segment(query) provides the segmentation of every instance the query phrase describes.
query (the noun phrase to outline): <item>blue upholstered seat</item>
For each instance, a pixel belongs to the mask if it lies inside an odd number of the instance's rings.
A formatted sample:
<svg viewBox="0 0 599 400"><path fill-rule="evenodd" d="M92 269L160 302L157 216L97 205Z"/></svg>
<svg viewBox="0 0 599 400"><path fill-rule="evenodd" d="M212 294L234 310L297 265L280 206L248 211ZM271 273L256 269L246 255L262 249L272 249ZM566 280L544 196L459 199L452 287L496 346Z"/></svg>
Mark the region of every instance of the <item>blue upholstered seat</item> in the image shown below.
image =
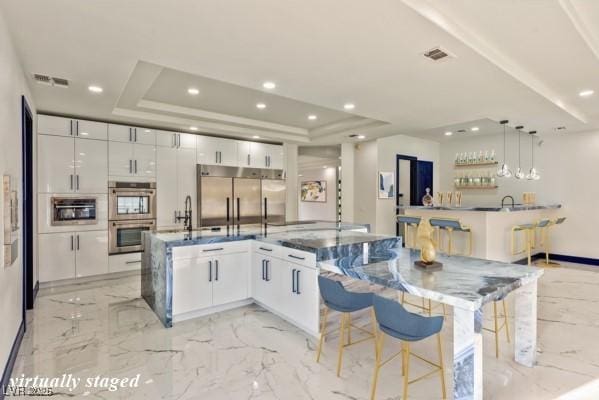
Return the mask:
<svg viewBox="0 0 599 400"><path fill-rule="evenodd" d="M429 222L431 226L436 227L443 229L451 228L456 231L470 232L470 227L462 226L459 220L440 218L430 218Z"/></svg>
<svg viewBox="0 0 599 400"><path fill-rule="evenodd" d="M417 225L421 222L421 217L410 216L404 215L399 215L397 218L397 222L400 223L408 224Z"/></svg>
<svg viewBox="0 0 599 400"><path fill-rule="evenodd" d="M546 227L550 225L552 221L548 219L541 219L536 225L537 228L542 228Z"/></svg>
<svg viewBox="0 0 599 400"><path fill-rule="evenodd" d="M321 295L327 307L340 312L352 312L364 309L372 306L373 302L373 293L360 293L350 292L345 289L342 283L322 276L318 276L319 287Z"/></svg>
<svg viewBox="0 0 599 400"><path fill-rule="evenodd" d="M440 332L442 328L444 318L442 316L426 317L409 312L399 303L393 300L374 295L373 303L376 317L379 325L380 330L391 336L401 340L412 341L418 341L424 339Z"/></svg>

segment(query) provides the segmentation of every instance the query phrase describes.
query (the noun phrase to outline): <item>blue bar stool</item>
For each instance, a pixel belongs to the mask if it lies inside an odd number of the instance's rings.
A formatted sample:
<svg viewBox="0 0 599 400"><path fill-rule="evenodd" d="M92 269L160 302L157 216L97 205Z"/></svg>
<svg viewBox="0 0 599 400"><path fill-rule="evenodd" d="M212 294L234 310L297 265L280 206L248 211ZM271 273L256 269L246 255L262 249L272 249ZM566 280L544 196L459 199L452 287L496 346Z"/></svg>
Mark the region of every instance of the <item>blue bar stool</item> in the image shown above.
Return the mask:
<svg viewBox="0 0 599 400"><path fill-rule="evenodd" d="M524 224L516 225L512 227L511 239L511 254L516 255L521 253L526 252L527 254L528 265L531 265L532 250L535 246L535 229L539 224L528 223L530 224ZM525 233L525 244L524 248L517 248L516 244L517 240L516 237L518 233ZM540 221L539 223L548 223L548 219L544 221Z"/></svg>
<svg viewBox="0 0 599 400"><path fill-rule="evenodd" d="M416 242L417 242L416 236L417 228L421 221L421 217L417 216L399 215L396 222L404 224L404 234L405 238L404 242L406 248L416 248L417 246ZM412 228L412 239L408 240L409 236L409 228Z"/></svg>
<svg viewBox="0 0 599 400"><path fill-rule="evenodd" d="M537 227L541 229L541 246L544 251L545 255L545 260L536 262L535 265L542 267L558 267L561 265L556 262L549 259L550 248L549 233L549 228L562 224L566 219L565 217L560 217L555 220L550 221L543 226L540 226L540 221ZM542 221L548 221L547 219Z"/></svg>
<svg viewBox="0 0 599 400"><path fill-rule="evenodd" d="M372 307L373 303L373 293L359 293L347 291L342 284L342 283L322 276L318 276L319 288L326 307L325 307L321 330L316 362L319 362L326 333L328 310L331 309L342 313L341 318L339 331L340 333L338 351L337 376L340 376L343 352L344 348L376 337L376 325L374 312L371 308L371 315L372 331L368 331L363 327L352 325L350 313ZM362 339L352 342L351 337L351 328L353 327L369 335ZM348 344L345 343L345 331L347 330Z"/></svg>
<svg viewBox="0 0 599 400"><path fill-rule="evenodd" d="M375 399L379 370L385 364L401 354L402 358L403 391L402 400L407 399L408 391L408 385L425 378L437 372L440 374L442 393L442 398L446 399L445 373L444 368L440 333L444 320L442 316L426 317L408 312L403 306L395 301L374 295L373 305L380 332L378 332L376 340L376 360L371 395L371 400ZM439 364L433 362L410 352L410 342L420 341L434 335L437 336L439 359ZM433 366L434 370L410 381L409 376L409 368L410 356L413 356ZM395 338L401 340L401 351L382 362L383 343L385 334Z"/></svg>
<svg viewBox="0 0 599 400"><path fill-rule="evenodd" d="M441 238L441 231L447 231L448 243L447 249L445 252L449 255L459 255L470 256L472 255L473 245L472 231L470 227L461 224L461 223L458 219L450 218L430 218L429 222L433 227L437 229L437 239L439 250L444 251L443 248ZM464 254L453 253L453 231L467 234L468 238L468 249Z"/></svg>

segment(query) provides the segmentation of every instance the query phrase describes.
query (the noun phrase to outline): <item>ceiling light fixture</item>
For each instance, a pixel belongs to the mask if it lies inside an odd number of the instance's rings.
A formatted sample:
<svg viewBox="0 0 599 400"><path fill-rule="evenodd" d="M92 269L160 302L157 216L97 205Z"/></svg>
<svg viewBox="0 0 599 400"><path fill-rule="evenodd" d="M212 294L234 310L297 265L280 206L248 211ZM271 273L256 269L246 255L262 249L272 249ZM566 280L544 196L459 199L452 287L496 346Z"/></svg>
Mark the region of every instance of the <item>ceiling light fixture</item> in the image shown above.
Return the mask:
<svg viewBox="0 0 599 400"><path fill-rule="evenodd" d="M504 144L503 149L503 162L502 166L498 169L496 173L498 177L503 177L508 178L512 176L512 172L511 171L506 163L506 126L509 121L507 120L503 120L499 123L504 126L503 127Z"/></svg>
<svg viewBox="0 0 599 400"><path fill-rule="evenodd" d="M317 118L317 116L312 114L313 115L309 115L308 118L310 120L316 120Z"/></svg>
<svg viewBox="0 0 599 400"><path fill-rule="evenodd" d="M594 90L584 90L580 92L579 91L579 96L582 97L586 97L590 96L594 94Z"/></svg>
<svg viewBox="0 0 599 400"><path fill-rule="evenodd" d="M195 126L192 126L188 128L193 131L197 131L199 129Z"/></svg>
<svg viewBox="0 0 599 400"><path fill-rule="evenodd" d="M324 169L328 168L328 166L326 165L324 165L323 168Z"/></svg>
<svg viewBox="0 0 599 400"><path fill-rule="evenodd" d="M256 108L260 109L264 109L266 108L266 104L262 103L257 103L256 106Z"/></svg>
<svg viewBox="0 0 599 400"><path fill-rule="evenodd" d="M475 127L477 126L473 127L469 130L476 132L477 131L479 131L479 127Z"/></svg>
<svg viewBox="0 0 599 400"><path fill-rule="evenodd" d="M367 137L364 135L358 135L357 138L360 139L364 139Z"/></svg>
<svg viewBox="0 0 599 400"><path fill-rule="evenodd" d="M98 86L92 85L88 87L88 90L94 93L101 93L103 92L103 88Z"/></svg>
<svg viewBox="0 0 599 400"><path fill-rule="evenodd" d="M514 176L517 179L521 179L525 178L525 175L521 167L521 131L523 128L523 126L516 126L515 129L517 130L518 134L518 168Z"/></svg>
<svg viewBox="0 0 599 400"><path fill-rule="evenodd" d="M260 136L256 135L252 136L253 139L260 139Z"/></svg>
<svg viewBox="0 0 599 400"><path fill-rule="evenodd" d="M534 139L536 132L537 131L530 131L529 133L531 137L531 167L529 172L526 177L529 180L539 180L540 176L537 172L534 166Z"/></svg>
<svg viewBox="0 0 599 400"><path fill-rule="evenodd" d="M443 134L446 136L450 136L454 133L450 131L449 131L447 131Z"/></svg>
<svg viewBox="0 0 599 400"><path fill-rule="evenodd" d="M276 84L274 82L270 81L267 81L262 84L262 85L264 89L266 89L271 90L276 88Z"/></svg>
<svg viewBox="0 0 599 400"><path fill-rule="evenodd" d="M188 94L193 95L198 95L199 93L199 89L192 87L191 88L187 88L189 89L187 90Z"/></svg>
<svg viewBox="0 0 599 400"><path fill-rule="evenodd" d="M348 103L344 104L343 108L346 110L353 110L355 107L356 106L352 103Z"/></svg>

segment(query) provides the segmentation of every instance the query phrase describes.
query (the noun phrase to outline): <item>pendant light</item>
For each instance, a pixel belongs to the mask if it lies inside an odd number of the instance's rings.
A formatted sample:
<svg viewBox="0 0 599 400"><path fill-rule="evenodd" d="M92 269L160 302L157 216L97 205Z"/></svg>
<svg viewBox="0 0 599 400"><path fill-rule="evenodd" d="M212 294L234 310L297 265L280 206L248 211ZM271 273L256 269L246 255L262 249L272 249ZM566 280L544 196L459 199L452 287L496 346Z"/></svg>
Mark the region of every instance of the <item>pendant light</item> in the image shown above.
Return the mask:
<svg viewBox="0 0 599 400"><path fill-rule="evenodd" d="M521 131L523 128L523 126L516 126L515 129L517 130L518 134L518 168L514 176L517 179L524 179L525 175L521 167Z"/></svg>
<svg viewBox="0 0 599 400"><path fill-rule="evenodd" d="M497 170L497 176L499 177L503 177L508 178L512 176L512 172L511 171L506 163L506 126L509 121L507 120L503 120L499 123L504 126L503 127L504 144L503 155L503 163L501 167Z"/></svg>
<svg viewBox="0 0 599 400"><path fill-rule="evenodd" d="M531 167L529 172L526 177L529 180L539 180L540 176L537 172L534 166L534 135L538 132L534 131L530 131L529 133L531 138Z"/></svg>

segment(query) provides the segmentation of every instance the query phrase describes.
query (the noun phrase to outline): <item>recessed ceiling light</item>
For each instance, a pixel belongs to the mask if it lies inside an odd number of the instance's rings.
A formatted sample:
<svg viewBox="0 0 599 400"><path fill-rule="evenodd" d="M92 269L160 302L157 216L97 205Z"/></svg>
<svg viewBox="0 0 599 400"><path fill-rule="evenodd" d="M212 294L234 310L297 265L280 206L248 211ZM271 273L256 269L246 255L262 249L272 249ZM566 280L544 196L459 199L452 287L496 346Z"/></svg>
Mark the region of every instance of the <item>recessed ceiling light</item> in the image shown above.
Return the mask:
<svg viewBox="0 0 599 400"><path fill-rule="evenodd" d="M365 139L365 135L358 135L357 138L360 139Z"/></svg>
<svg viewBox="0 0 599 400"><path fill-rule="evenodd" d="M197 131L199 129L195 126L192 126L188 128L193 131Z"/></svg>
<svg viewBox="0 0 599 400"><path fill-rule="evenodd" d="M187 94L194 95L198 95L199 93L199 89L193 87L189 87L191 88L188 88L187 92L189 93Z"/></svg>
<svg viewBox="0 0 599 400"><path fill-rule="evenodd" d="M473 127L472 126L471 131L479 131L479 127L475 127L477 126Z"/></svg>
<svg viewBox="0 0 599 400"><path fill-rule="evenodd" d="M308 118L310 120L316 120L317 118L317 116L312 114L313 115L309 115Z"/></svg>
<svg viewBox="0 0 599 400"><path fill-rule="evenodd" d="M328 166L324 165L323 168L324 169L328 168Z"/></svg>
<svg viewBox="0 0 599 400"><path fill-rule="evenodd" d="M355 107L356 106L352 103L345 103L347 104L343 104L345 105L343 106L345 110L353 110Z"/></svg>
<svg viewBox="0 0 599 400"><path fill-rule="evenodd" d="M146 134L147 133L150 133L152 131L149 129L145 129Z"/></svg>
<svg viewBox="0 0 599 400"><path fill-rule="evenodd" d="M444 134L446 135L444 136L450 136L454 133L450 131L446 131Z"/></svg>
<svg viewBox="0 0 599 400"><path fill-rule="evenodd" d="M266 104L262 103L257 103L256 106L258 109L264 109L266 108Z"/></svg>
<svg viewBox="0 0 599 400"><path fill-rule="evenodd" d="M258 139L261 137L257 135L255 135L251 137L254 139Z"/></svg>
<svg viewBox="0 0 599 400"><path fill-rule="evenodd" d="M263 83L262 87L269 90L277 88L276 87L276 84L274 82L270 81L267 81Z"/></svg>
<svg viewBox="0 0 599 400"><path fill-rule="evenodd" d="M583 97L587 97L592 95L594 94L594 90L586 90L579 92L579 96Z"/></svg>
<svg viewBox="0 0 599 400"><path fill-rule="evenodd" d="M88 90L94 93L102 93L104 89L98 86L92 85L88 87Z"/></svg>

